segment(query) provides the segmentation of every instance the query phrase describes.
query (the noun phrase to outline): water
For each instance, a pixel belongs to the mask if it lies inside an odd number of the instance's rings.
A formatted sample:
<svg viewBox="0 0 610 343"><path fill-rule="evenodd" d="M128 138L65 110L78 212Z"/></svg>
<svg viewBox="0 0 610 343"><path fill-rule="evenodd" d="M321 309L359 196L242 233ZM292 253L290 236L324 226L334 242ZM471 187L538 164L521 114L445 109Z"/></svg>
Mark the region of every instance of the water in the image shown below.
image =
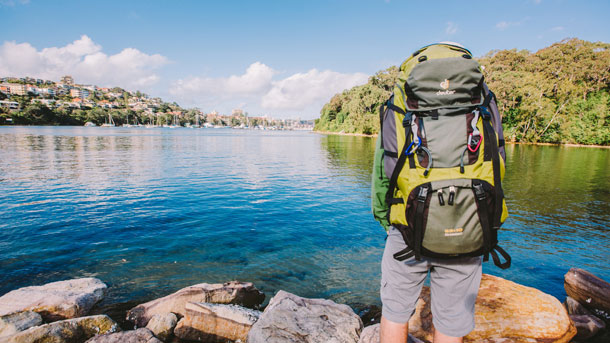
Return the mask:
<svg viewBox="0 0 610 343"><path fill-rule="evenodd" d="M365 137L327 136L304 132L271 132L216 129L164 129L49 127L0 127L0 295L16 288L76 277L98 277L110 286L106 303L149 300L199 282L251 281L269 297L281 289L307 297L321 297L358 307L362 304L378 304L379 270L385 235L370 213L370 180L374 139ZM563 277L570 267L582 267L609 281L610 241L608 225L610 221L610 149L523 146L507 146L508 164L505 186L511 215L499 237L513 258L513 267L504 272L487 262L483 271L540 289L564 300Z"/></svg>

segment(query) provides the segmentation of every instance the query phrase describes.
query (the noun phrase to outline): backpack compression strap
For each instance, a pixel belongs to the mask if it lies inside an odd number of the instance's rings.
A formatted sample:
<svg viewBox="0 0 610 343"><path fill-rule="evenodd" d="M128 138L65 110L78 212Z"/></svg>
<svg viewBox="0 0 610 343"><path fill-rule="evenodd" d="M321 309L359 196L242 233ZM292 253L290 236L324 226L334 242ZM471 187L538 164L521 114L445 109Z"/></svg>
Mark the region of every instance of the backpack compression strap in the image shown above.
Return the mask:
<svg viewBox="0 0 610 343"><path fill-rule="evenodd" d="M494 129L490 124L491 114L488 109L491 100L495 95L490 90L480 108L483 121L485 139L489 144L491 152L495 193L494 206L494 213L493 224L487 216L487 201L480 201L477 196L477 203L478 207L484 234L487 230L487 242L485 244L485 251L484 260L488 261L488 254L491 254L495 265L503 269L509 268L511 264L511 259L507 252L497 245L497 232L501 224L502 207L504 195L501 183L499 150ZM497 253L498 251L507 262L501 263ZM491 233L492 237L488 237Z"/></svg>

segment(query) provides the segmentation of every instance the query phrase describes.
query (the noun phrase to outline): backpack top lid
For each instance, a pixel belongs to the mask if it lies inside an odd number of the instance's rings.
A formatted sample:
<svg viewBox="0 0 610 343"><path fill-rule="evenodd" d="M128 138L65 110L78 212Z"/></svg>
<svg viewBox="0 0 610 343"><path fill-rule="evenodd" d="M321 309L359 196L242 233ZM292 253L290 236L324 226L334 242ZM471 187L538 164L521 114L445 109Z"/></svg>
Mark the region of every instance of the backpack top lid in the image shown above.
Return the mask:
<svg viewBox="0 0 610 343"><path fill-rule="evenodd" d="M484 99L484 91L483 87L484 79L478 62L473 59L470 51L456 43L445 42L428 45L414 52L400 67L400 85L406 97L405 108L409 111L429 111L444 108L450 108L471 107L481 105Z"/></svg>

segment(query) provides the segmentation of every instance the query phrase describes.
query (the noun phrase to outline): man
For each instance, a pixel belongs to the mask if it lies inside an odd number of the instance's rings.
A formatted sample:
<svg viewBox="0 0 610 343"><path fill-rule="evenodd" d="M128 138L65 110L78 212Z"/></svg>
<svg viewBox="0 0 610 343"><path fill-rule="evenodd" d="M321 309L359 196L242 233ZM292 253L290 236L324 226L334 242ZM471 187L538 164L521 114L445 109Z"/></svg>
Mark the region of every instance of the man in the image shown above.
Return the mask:
<svg viewBox="0 0 610 343"><path fill-rule="evenodd" d="M496 265L503 269L510 267L510 258L497 244L493 227L497 229L507 216L501 189L500 159L505 160L501 119L494 99L484 82L477 63L473 61L470 52L457 43L443 42L419 49L400 68L414 74L418 77L402 75L405 88L398 84L392 100L388 101L381 117L383 129L377 140L372 179L372 208L374 216L387 232L387 237L382 262L381 290L382 314L380 336L381 343L403 343L407 341L408 325L426 277L430 273L431 302L435 343L462 342L464 337L475 328L474 309L482 274L482 254L492 253ZM479 236L478 246L464 252L432 255L445 258L423 257L420 246L407 247L405 240L418 244L418 233L431 231L444 231L444 239L452 245L462 237ZM415 136L427 136L427 148L422 148L427 154L427 167L422 178L415 166L413 155L415 150L410 149L417 139L421 145L421 139ZM473 135L479 135L480 124L487 127L481 132L498 135L498 144L490 143L486 149L493 157L486 159L479 155L481 138L473 140ZM445 227L434 225L426 230L419 218L428 217L432 200L443 217ZM402 185L420 182L419 193L412 198L413 187L399 190L410 197L388 197L395 191L397 177L402 179ZM456 171L447 178L439 177L443 173L427 174L434 156L435 165ZM464 189L461 194L454 186L466 179L473 180L472 191ZM493 195L483 194L479 178L486 178L487 185L494 184ZM490 112L493 127L479 119L478 109ZM409 210L416 213L415 225L405 223L405 212ZM388 201L392 201L393 206L401 206L390 223ZM489 196L494 197L495 208L488 212L487 201ZM507 261L501 265L494 250L500 251ZM472 171L487 166L487 174L476 174ZM450 113L449 121L439 120L439 114ZM466 192L471 197L470 207L464 207ZM411 116L419 116L418 111L426 111L418 121L412 120ZM441 121L456 124L439 129ZM464 151L460 161L454 161L458 154L452 151ZM439 69L439 63L452 63L449 68ZM459 103L464 112L451 112ZM471 81L460 89L459 84L470 77ZM415 238L409 238L406 232L417 232ZM436 127L437 133L433 135L427 129ZM475 154L465 161L466 152ZM431 196L433 182L438 183ZM453 197L459 198L463 199L453 204ZM403 173L403 168L410 168L410 173ZM405 130L406 134L398 135L398 130ZM413 136L410 146L406 138ZM467 223L454 220L466 218ZM405 162L408 155L412 166ZM388 175L393 176L391 187ZM414 200L421 201L421 206L416 204ZM475 119L465 119L471 114ZM443 160L445 153L451 155ZM430 64L435 57L440 59ZM437 186L444 181L446 186ZM395 116L396 110L402 116ZM390 130L385 132L386 124Z"/></svg>
<svg viewBox="0 0 610 343"><path fill-rule="evenodd" d="M433 321L435 328L434 343L447 343L462 342L464 336L474 329L474 306L478 291L482 274L481 257L468 257L446 260L422 257L421 261L416 261L414 256L402 262L394 259L393 254L405 248L406 245L400 233L389 224L386 215L388 208L385 202L385 198L389 182L384 172L383 161L383 151L379 137L376 146L373 173L372 201L374 216L387 231L387 238L382 261L381 291L382 311L380 338L380 343L407 343L408 322L413 313L425 279L429 270L431 275L431 294Z"/></svg>

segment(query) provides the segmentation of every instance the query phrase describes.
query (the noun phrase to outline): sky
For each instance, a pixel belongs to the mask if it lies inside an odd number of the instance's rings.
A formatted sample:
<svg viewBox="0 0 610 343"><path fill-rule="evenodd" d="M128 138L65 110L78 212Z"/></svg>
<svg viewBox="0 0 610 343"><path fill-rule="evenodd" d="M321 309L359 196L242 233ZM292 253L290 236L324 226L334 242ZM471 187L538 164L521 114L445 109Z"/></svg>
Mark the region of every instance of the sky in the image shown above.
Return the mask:
<svg viewBox="0 0 610 343"><path fill-rule="evenodd" d="M252 116L267 115L274 118L317 119L321 108L334 94L366 82L370 75L400 63L421 46L440 41L459 42L471 50L475 56L482 56L493 50L512 49L536 51L566 38L578 38L590 41L610 42L610 1L529 0L445 1L376 0L192 1L134 1L0 0L0 76L33 77L58 81L62 75L72 75L76 83L138 90L188 108L196 107L207 113L214 110L229 115L232 109L241 108Z"/></svg>

